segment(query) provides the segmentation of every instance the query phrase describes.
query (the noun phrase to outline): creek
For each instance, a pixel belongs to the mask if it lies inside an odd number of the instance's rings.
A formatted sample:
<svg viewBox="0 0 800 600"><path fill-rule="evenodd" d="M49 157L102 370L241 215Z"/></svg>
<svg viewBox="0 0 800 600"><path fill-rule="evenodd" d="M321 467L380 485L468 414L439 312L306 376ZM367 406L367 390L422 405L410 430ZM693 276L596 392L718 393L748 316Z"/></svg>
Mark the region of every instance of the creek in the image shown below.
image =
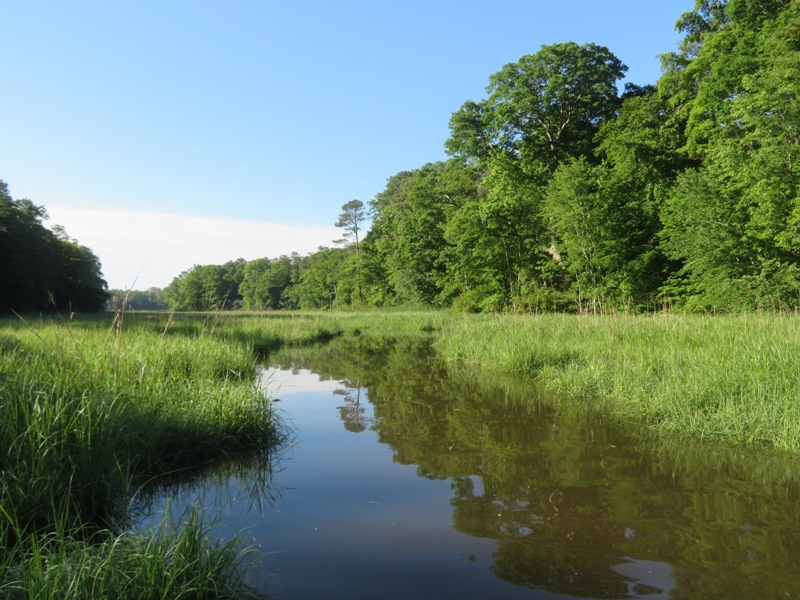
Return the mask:
<svg viewBox="0 0 800 600"><path fill-rule="evenodd" d="M140 527L157 522L166 506L175 515L197 503L214 519L210 533L222 537L238 535L261 552L251 582L275 599L338 598L760 598L796 597L800 592L800 482L796 457L685 440L653 440L612 425L590 410L566 410L540 393L532 381L517 378L504 381L467 371L449 371L436 361L428 345L418 340L385 340L379 343L349 337L329 345L284 351L271 357L262 379L292 432L291 441L268 467L263 460L246 461L167 488L150 501Z"/></svg>

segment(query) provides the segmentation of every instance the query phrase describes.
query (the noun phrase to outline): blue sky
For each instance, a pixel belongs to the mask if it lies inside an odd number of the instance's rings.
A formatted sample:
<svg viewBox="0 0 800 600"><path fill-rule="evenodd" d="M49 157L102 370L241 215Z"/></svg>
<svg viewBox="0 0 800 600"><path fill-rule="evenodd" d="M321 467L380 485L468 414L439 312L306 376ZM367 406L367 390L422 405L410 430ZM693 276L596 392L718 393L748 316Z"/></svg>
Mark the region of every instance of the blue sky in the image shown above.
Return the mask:
<svg viewBox="0 0 800 600"><path fill-rule="evenodd" d="M275 257L295 251L305 254L340 237L333 226L344 203L352 199L371 200L393 174L443 159L450 115L465 101L483 99L490 74L523 55L535 53L544 44L571 41L607 45L629 68L626 80L643 85L659 79L658 54L675 50L679 37L673 26L680 14L693 8L693 0L438 1L405 1L109 0L77 1L0 0L0 23L2 27L0 115L0 174L15 198L26 197L47 208L52 220L98 254L111 287L160 287L194 264L220 263L237 258Z"/></svg>

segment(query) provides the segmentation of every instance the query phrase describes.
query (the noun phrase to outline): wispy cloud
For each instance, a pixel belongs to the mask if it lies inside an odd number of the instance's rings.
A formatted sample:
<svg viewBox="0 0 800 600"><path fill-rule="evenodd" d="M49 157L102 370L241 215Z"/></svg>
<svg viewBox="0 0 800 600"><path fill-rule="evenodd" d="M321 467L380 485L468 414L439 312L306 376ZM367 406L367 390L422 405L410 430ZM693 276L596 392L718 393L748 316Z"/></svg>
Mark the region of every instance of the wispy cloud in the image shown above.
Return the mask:
<svg viewBox="0 0 800 600"><path fill-rule="evenodd" d="M150 212L64 208L47 206L51 225L62 225L69 235L94 251L102 263L103 273L111 288L124 288L145 289L151 287L164 287L177 275L196 264L219 264L241 257L250 260L261 257L273 258L294 252L304 255L314 251L320 246L331 246L332 240L341 237L341 232L334 227L307 227L289 226L273 223Z"/></svg>

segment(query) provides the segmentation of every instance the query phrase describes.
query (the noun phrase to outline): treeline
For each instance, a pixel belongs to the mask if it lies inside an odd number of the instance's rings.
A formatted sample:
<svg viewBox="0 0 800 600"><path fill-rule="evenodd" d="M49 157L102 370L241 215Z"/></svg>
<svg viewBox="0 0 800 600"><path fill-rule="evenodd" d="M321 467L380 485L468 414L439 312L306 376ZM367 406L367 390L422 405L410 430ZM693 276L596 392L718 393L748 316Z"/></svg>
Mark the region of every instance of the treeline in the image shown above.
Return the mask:
<svg viewBox="0 0 800 600"><path fill-rule="evenodd" d="M106 309L115 311L122 310L138 310L157 311L169 309L169 305L166 300L162 289L156 287L152 287L145 290L131 290L113 289L109 290L109 296L106 305Z"/></svg>
<svg viewBox="0 0 800 600"><path fill-rule="evenodd" d="M239 259L220 265L198 265L176 277L164 291L164 296L171 309L182 311L233 309L258 310L301 309L325 309L367 304L358 300L354 292L358 279L350 271L355 262L350 248L324 249L303 258L295 253L275 259L262 258L251 261Z"/></svg>
<svg viewBox="0 0 800 600"><path fill-rule="evenodd" d="M14 310L18 312L39 311L94 311L102 309L107 298L106 283L102 277L100 261L92 251L69 236L63 228L55 225L51 231L41 223L48 218L46 210L27 199L12 199L5 181L0 180L0 313Z"/></svg>
<svg viewBox="0 0 800 600"><path fill-rule="evenodd" d="M312 254L196 267L175 279L164 294L174 309L238 308L261 309L401 305L453 306L465 310L646 310L670 306L693 310L797 309L800 300L800 204L798 172L800 128L800 0L697 0L695 10L681 15L675 27L684 35L679 51L662 55L662 74L656 85L616 87L628 68L605 46L569 43L546 46L490 75L486 98L467 101L452 115L446 148L451 159L392 176L370 204L372 227L362 241ZM340 219L339 225L352 234L352 222Z"/></svg>

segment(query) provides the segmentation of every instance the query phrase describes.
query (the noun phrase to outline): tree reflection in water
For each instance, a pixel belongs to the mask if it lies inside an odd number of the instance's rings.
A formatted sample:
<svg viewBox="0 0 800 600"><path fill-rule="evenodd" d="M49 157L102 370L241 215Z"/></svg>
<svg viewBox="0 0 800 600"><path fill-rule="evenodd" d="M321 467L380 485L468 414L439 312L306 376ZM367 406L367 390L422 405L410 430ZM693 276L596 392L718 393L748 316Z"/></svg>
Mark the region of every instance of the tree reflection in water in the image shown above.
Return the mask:
<svg viewBox="0 0 800 600"><path fill-rule="evenodd" d="M345 387L336 390L332 393L338 396L342 396L346 404L337 408L339 412L339 417L348 431L358 433L366 430L367 428L374 429L376 425L376 418L367 414L368 407L362 404L362 400L366 402L366 398L362 398L362 388L358 381L354 382L347 380L341 381Z"/></svg>
<svg viewBox="0 0 800 600"><path fill-rule="evenodd" d="M497 542L492 570L497 577L517 585L585 597L612 598L659 595L682 597L777 597L800 590L800 529L798 511L800 473L789 458L756 450L742 450L683 440L648 440L611 427L589 410L559 410L539 393L531 380L488 381L469 372L450 373L434 359L429 342L411 339L383 340L375 344L364 338L342 339L322 348L306 348L282 356L285 363L345 382L339 393L345 401L338 412L347 431L376 430L380 442L391 447L395 463L415 465L421 477L451 481L454 530Z"/></svg>

